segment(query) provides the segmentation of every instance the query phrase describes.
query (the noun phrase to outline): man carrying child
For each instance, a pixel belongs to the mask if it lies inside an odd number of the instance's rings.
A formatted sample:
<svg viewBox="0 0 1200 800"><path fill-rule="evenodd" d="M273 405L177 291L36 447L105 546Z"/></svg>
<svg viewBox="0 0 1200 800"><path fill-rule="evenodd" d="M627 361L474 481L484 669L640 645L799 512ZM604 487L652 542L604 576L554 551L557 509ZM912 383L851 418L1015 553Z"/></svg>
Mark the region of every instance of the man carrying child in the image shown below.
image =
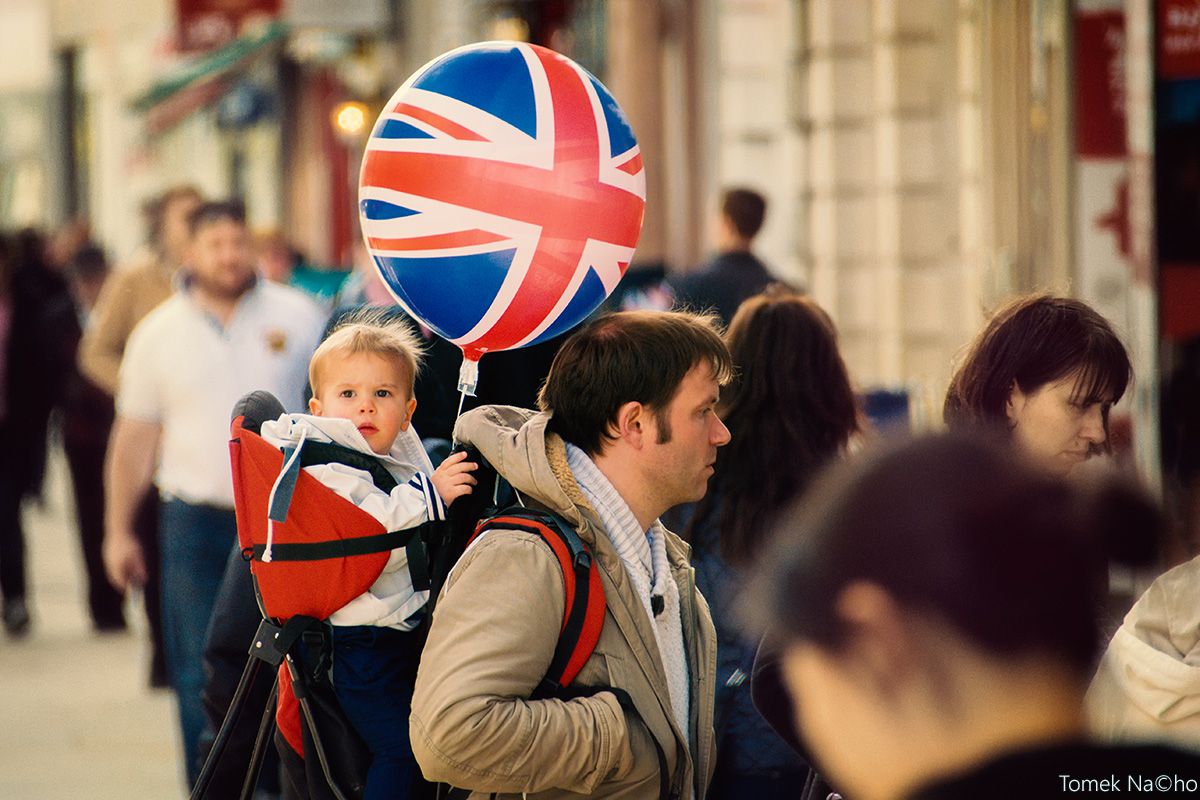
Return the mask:
<svg viewBox="0 0 1200 800"><path fill-rule="evenodd" d="M541 413L489 405L464 414L455 429L457 440L474 446L508 481L526 506L553 511L573 528L595 558L606 598L606 613L597 645L573 685L619 689L629 703L602 689L583 697L530 699L551 662L564 620L564 577L550 546L533 534L503 529L488 530L471 545L451 572L436 608L417 676L410 723L413 750L426 777L486 796L645 798L661 796L703 799L713 764L713 715L716 639L706 603L696 590L685 545L657 520L669 507L703 497L718 448L729 441L729 433L715 412L719 389L731 377L731 358L710 317L665 312L628 312L604 317L572 336L558 353L540 396Z"/></svg>

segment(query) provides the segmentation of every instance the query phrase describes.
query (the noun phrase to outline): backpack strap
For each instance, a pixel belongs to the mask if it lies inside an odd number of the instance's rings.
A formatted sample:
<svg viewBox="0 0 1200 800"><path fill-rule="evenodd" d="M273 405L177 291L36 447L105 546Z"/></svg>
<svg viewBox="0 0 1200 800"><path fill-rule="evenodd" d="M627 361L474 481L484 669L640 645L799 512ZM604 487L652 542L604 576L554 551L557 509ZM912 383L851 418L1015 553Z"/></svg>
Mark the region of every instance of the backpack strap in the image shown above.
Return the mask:
<svg viewBox="0 0 1200 800"><path fill-rule="evenodd" d="M611 692L629 716L641 718L632 699L623 688L570 686L597 645L604 620L606 602L600 575L590 551L572 527L556 515L519 506L513 506L479 522L467 546L486 531L495 529L516 530L536 535L546 542L558 560L564 577L565 595L564 618L558 642L548 671L532 694L531 699L555 698L562 700L593 696L602 692ZM670 781L665 752L651 733L659 768L659 800L670 798ZM446 786L448 791L444 796L439 788L439 799L462 800L470 795L470 791Z"/></svg>
<svg viewBox="0 0 1200 800"><path fill-rule="evenodd" d="M472 541L485 532L494 529L517 530L536 535L546 542L556 557L562 570L565 588L565 611L560 636L548 671L533 694L533 698L557 697L572 683L594 650L602 629L606 607L603 587L591 553L575 531L558 516L521 507L513 507L480 522L473 536Z"/></svg>

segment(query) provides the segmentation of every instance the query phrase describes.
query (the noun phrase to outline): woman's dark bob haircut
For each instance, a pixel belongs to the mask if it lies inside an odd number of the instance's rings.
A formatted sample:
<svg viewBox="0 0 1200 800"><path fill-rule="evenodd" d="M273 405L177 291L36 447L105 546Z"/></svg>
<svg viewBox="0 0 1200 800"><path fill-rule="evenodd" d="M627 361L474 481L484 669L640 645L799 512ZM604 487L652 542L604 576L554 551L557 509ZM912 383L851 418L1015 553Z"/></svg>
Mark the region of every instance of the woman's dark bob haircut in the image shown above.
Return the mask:
<svg viewBox="0 0 1200 800"><path fill-rule="evenodd" d="M997 658L1037 655L1053 657L1087 679L1101 642L1097 610L1105 592L1108 556L1136 564L1151 560L1161 519L1156 508L1142 493L1114 479L1098 483L1069 482L1031 464L1008 439L974 431L937 434L871 452L826 476L800 503L794 503L780 515L751 593L750 611L759 626L772 628L789 641L805 641L837 653L848 631L837 611L842 590L855 580L880 586L906 611L947 625L964 641Z"/></svg>
<svg viewBox="0 0 1200 800"><path fill-rule="evenodd" d="M1107 320L1082 301L1046 295L1020 297L998 311L970 347L965 358L950 382L943 409L944 420L951 429L966 427L1008 429L1006 407L1013 386L1030 395L1047 384L1078 373L1074 396L1082 403L1117 403L1133 376L1128 354ZM1108 407L1104 407L1105 434L1108 430Z"/></svg>

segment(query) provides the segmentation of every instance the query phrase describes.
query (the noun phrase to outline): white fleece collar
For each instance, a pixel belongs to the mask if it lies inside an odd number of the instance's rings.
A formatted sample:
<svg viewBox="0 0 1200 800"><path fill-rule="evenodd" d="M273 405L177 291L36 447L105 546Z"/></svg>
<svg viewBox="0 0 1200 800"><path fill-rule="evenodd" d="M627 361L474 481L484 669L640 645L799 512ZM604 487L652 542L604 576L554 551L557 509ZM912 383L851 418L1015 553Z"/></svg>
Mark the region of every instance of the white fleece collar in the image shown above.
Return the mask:
<svg viewBox="0 0 1200 800"><path fill-rule="evenodd" d="M417 471L431 476L434 468L412 424L398 436L389 453L381 455L373 452L364 437L351 420L333 417L321 417L308 414L293 413L281 415L277 420L264 422L260 434L265 438L292 442L299 441L302 431L308 440L334 443L376 457L399 481L405 481Z"/></svg>

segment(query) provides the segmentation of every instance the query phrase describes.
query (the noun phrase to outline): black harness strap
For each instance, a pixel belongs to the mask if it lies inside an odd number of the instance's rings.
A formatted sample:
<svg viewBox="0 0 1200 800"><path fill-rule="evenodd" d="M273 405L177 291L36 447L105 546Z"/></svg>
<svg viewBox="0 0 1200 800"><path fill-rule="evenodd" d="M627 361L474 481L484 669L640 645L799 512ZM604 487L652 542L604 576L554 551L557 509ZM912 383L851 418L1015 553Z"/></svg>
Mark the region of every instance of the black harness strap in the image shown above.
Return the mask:
<svg viewBox="0 0 1200 800"><path fill-rule="evenodd" d="M343 446L328 442L305 441L299 456L300 466L305 467L333 463L338 463L368 472L376 486L385 492L390 493L398 483L392 475L376 457Z"/></svg>
<svg viewBox="0 0 1200 800"><path fill-rule="evenodd" d="M421 535L405 546L409 574L414 591L426 591L431 589L430 562L426 536ZM419 532L425 530L427 526L434 525L440 527L444 526L444 523L427 523L419 528Z"/></svg>
<svg viewBox="0 0 1200 800"><path fill-rule="evenodd" d="M364 537L300 543L273 543L271 561L315 561L384 552L403 547L412 555L412 544L421 540L422 529L427 525L437 523L425 523L421 526ZM258 544L242 549L243 559L261 561L267 546ZM410 568L414 561L410 557Z"/></svg>

